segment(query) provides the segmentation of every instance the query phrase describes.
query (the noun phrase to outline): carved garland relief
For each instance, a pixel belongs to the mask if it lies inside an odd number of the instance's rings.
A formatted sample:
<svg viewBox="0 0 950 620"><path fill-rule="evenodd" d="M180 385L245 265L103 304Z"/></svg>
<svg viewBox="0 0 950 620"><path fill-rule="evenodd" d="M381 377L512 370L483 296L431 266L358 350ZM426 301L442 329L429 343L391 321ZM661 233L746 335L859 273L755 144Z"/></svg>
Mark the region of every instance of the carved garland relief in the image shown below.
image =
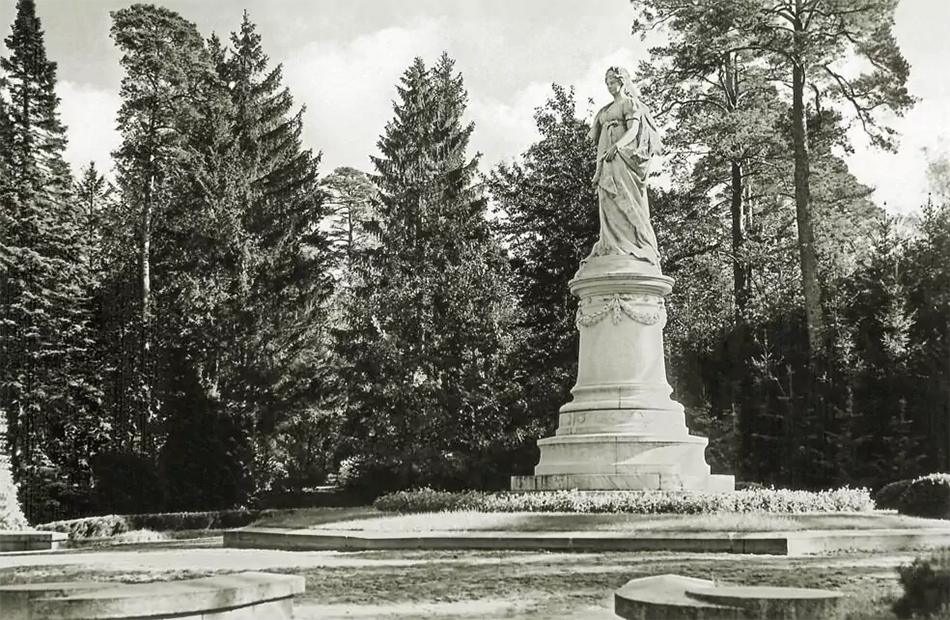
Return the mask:
<svg viewBox="0 0 950 620"><path fill-rule="evenodd" d="M619 325L624 316L636 322L649 326L659 323L662 328L667 320L663 298L655 295L635 295L618 293L610 296L597 296L585 299L580 304L577 311L575 323L578 329L595 325L610 316L613 325ZM648 304L656 308L651 310L644 310L636 306L643 304ZM591 306L603 304L596 310L592 310Z"/></svg>

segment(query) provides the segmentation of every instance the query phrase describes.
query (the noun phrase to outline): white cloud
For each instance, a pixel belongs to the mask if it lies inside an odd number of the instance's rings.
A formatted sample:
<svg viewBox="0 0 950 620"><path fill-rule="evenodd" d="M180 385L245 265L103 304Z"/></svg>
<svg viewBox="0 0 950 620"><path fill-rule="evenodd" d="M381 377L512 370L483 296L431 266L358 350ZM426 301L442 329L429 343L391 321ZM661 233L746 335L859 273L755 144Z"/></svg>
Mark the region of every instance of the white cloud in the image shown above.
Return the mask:
<svg viewBox="0 0 950 620"><path fill-rule="evenodd" d="M538 137L537 131L533 116L536 109L544 104L548 97L552 94L551 85L533 82L513 95L507 102L494 98L480 98L471 96L465 119L475 121L475 129L472 136L470 147L472 153L477 151L482 153L482 169L486 171L503 161L508 162L522 154Z"/></svg>
<svg viewBox="0 0 950 620"><path fill-rule="evenodd" d="M891 124L901 135L898 153L890 153L871 147L860 129L852 130L852 139L856 152L846 158L852 172L858 180L876 189L874 199L881 206L886 205L887 212L904 214L918 210L926 201L929 184L926 175L926 151L932 154L947 152L950 147L950 122L938 100L931 99L920 102L902 118L897 119Z"/></svg>
<svg viewBox="0 0 950 620"><path fill-rule="evenodd" d="M420 19L407 26L389 28L358 37L343 44L336 42L313 42L290 54L284 64L285 83L294 95L297 104L306 104L307 110L304 125L304 141L309 146L324 153L322 172L326 173L338 166L350 166L367 171L372 170L368 155L377 153L376 143L386 123L393 115L392 102L396 97L396 85L415 57L420 56L430 65L442 51L440 41L445 24L440 20Z"/></svg>
<svg viewBox="0 0 950 620"><path fill-rule="evenodd" d="M59 109L62 122L67 126L68 142L64 157L78 177L79 170L94 160L99 171L107 173L112 169L111 153L120 143L121 137L115 126L115 120L120 104L120 99L116 93L94 88L88 85L64 81L59 81L56 90L61 100Z"/></svg>
<svg viewBox="0 0 950 620"><path fill-rule="evenodd" d="M467 116L477 124L472 139L472 148L483 153L482 167L485 171L501 161L509 161L518 157L539 138L534 119L535 110L543 105L553 93L551 83L531 82L506 99L482 98L472 92ZM635 67L635 51L629 48L622 48L588 64L583 74L572 76L558 83L565 87L574 86L577 115L583 118L590 118L598 106L606 103L610 97L604 86L604 73L609 66L624 66L632 71ZM594 106L589 105L588 99L594 100Z"/></svg>

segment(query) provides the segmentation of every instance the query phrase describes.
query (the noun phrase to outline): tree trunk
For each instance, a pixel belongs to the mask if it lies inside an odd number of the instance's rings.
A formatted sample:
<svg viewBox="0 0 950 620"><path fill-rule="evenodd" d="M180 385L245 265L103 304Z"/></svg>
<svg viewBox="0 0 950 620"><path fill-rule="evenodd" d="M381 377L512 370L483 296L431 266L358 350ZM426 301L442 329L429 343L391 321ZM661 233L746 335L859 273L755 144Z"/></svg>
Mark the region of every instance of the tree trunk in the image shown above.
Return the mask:
<svg viewBox="0 0 950 620"><path fill-rule="evenodd" d="M741 165L735 161L731 163L731 205L733 270L735 307L734 313L736 324L743 323L750 296L750 271L748 263L743 256L743 248L745 241L745 213L744 192Z"/></svg>
<svg viewBox="0 0 950 620"><path fill-rule="evenodd" d="M140 378L142 382L143 396L140 424L140 447L143 454L149 454L148 428L152 415L152 390L150 373L151 351L151 308L150 253L153 182L153 157L150 157L147 166L143 197L141 247L140 279L141 293L141 343Z"/></svg>
<svg viewBox="0 0 950 620"><path fill-rule="evenodd" d="M794 146L794 175L796 214L798 233L800 261L808 342L808 356L814 361L823 354L823 325L821 291L818 279L818 264L814 241L814 233L810 200L809 172L809 157L805 121L804 98L805 75L804 70L799 60L793 67L792 131Z"/></svg>

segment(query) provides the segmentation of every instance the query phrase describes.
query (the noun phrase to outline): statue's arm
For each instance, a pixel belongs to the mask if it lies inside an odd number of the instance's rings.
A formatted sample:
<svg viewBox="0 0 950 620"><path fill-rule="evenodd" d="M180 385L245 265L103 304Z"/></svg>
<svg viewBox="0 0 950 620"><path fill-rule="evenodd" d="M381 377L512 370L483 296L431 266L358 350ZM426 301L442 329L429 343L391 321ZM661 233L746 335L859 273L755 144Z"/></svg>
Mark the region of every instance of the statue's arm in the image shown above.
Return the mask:
<svg viewBox="0 0 950 620"><path fill-rule="evenodd" d="M596 145L598 143L601 129L600 112L598 112L595 116L590 129L588 133L588 139Z"/></svg>
<svg viewBox="0 0 950 620"><path fill-rule="evenodd" d="M628 150L632 147L635 152L639 148L638 139L641 128L642 121L635 107L629 99L624 102L623 113L626 131L616 143L617 149L623 149Z"/></svg>

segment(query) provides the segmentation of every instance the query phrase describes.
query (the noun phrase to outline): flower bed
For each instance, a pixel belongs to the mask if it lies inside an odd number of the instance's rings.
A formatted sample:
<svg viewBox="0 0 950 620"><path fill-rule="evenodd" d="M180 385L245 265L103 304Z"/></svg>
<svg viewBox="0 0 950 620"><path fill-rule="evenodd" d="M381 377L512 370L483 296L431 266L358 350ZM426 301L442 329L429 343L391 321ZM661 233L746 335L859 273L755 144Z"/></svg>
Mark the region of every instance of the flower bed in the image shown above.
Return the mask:
<svg viewBox="0 0 950 620"><path fill-rule="evenodd" d="M425 488L416 490L392 493L378 498L374 504L375 509L386 512L405 513L450 511L505 512L545 512L675 514L744 513L870 512L876 507L867 489L846 488L816 492L775 489L752 489L727 493L672 492L654 491L563 491L520 493L492 493L473 491L454 493Z"/></svg>
<svg viewBox="0 0 950 620"><path fill-rule="evenodd" d="M245 526L261 518L275 515L287 511L271 510L255 510L236 509L220 511L165 513L126 515L107 515L52 522L36 526L40 530L68 533L71 540L93 539L111 537L139 530L149 530L157 532L192 530L227 529Z"/></svg>

